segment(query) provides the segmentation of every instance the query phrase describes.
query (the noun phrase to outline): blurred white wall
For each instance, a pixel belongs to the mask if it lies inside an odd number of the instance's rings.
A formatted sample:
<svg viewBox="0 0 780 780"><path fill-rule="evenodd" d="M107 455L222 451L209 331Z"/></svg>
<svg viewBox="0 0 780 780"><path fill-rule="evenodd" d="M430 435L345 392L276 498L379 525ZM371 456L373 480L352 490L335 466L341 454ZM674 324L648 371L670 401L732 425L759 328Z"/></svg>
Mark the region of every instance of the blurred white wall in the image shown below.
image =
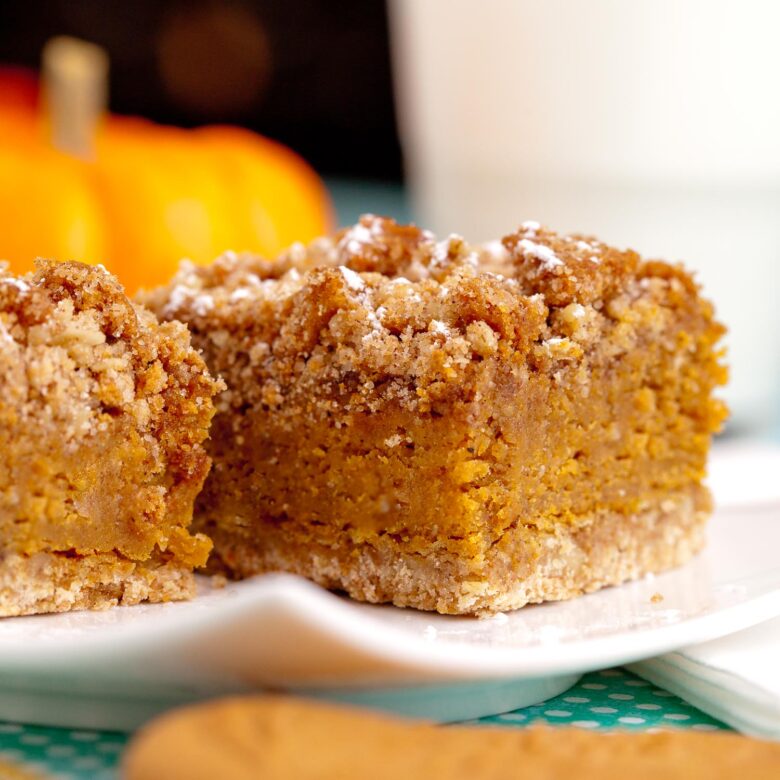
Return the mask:
<svg viewBox="0 0 780 780"><path fill-rule="evenodd" d="M726 395L735 412L735 428L760 429L780 415L780 155L780 3L769 0L389 0L397 99L408 178L419 220L439 233L458 232L475 241L509 233L522 219L537 219L559 230L586 232L652 256L683 260L696 270L730 330L729 341L732 380Z"/></svg>

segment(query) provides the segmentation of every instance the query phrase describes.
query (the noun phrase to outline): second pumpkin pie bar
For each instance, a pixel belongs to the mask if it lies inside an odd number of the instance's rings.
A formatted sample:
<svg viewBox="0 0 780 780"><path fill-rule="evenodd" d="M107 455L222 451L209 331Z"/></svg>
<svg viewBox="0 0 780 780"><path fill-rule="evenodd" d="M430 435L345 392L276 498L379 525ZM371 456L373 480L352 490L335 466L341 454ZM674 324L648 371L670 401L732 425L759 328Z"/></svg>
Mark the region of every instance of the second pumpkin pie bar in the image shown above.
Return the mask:
<svg viewBox="0 0 780 780"><path fill-rule="evenodd" d="M151 313L129 301L117 279L102 268L70 262L39 261L36 273L19 278L0 267L0 617L186 599L195 594L193 569L206 563L212 544L205 536L188 531L195 500L211 464L203 447L214 411L212 398L222 386L210 376L202 359L191 346L189 332L179 323L159 323Z"/></svg>
<svg viewBox="0 0 780 780"><path fill-rule="evenodd" d="M212 370L226 379L209 445L214 465L198 503L196 527L212 537L220 564L237 577L277 570L296 572L359 599L457 614L509 610L531 602L566 598L683 563L702 547L711 498L702 483L710 440L726 414L712 390L726 380L718 343L723 331L689 275L681 268L647 260L580 236L559 236L530 221L495 245L475 249L456 236L437 242L429 232L367 215L356 226L306 247L296 246L275 261L227 254L207 268L184 266L171 285L142 296L160 317L185 320Z"/></svg>

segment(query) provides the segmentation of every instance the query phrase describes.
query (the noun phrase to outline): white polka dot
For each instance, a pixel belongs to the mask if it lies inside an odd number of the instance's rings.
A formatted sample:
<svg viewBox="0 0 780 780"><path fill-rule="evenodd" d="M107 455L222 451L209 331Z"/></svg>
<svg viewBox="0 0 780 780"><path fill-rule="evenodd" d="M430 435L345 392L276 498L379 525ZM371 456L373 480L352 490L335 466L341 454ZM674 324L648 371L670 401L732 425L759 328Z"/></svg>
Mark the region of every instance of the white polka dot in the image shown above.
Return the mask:
<svg viewBox="0 0 780 780"><path fill-rule="evenodd" d="M547 710L543 712L545 716L554 717L569 717L573 714L567 710Z"/></svg>
<svg viewBox="0 0 780 780"><path fill-rule="evenodd" d="M506 713L499 716L501 720L520 722L527 720L527 716L523 714L519 713Z"/></svg>
<svg viewBox="0 0 780 780"><path fill-rule="evenodd" d="M618 718L618 722L625 724L642 724L646 722L644 718L631 716L624 716Z"/></svg>
<svg viewBox="0 0 780 780"><path fill-rule="evenodd" d="M630 701L634 699L634 696L629 694L613 693L612 694L608 694L608 698L615 700L626 701Z"/></svg>
<svg viewBox="0 0 780 780"><path fill-rule="evenodd" d="M624 685L632 687L645 687L650 686L648 682L641 680L628 680L624 682Z"/></svg>
<svg viewBox="0 0 780 780"><path fill-rule="evenodd" d="M721 729L713 724L702 723L698 724L694 724L690 727L694 730L701 731L718 731Z"/></svg>
<svg viewBox="0 0 780 780"><path fill-rule="evenodd" d="M568 703L581 704L589 703L591 701L589 698L583 697L571 696L567 696L562 700Z"/></svg>
<svg viewBox="0 0 780 780"><path fill-rule="evenodd" d="M25 760L23 764L24 769L31 770L35 772L48 773L49 769L48 765L46 763L29 761L30 760ZM45 776L47 777L50 775L46 774Z"/></svg>
<svg viewBox="0 0 780 780"><path fill-rule="evenodd" d="M597 714L613 714L617 712L617 709L611 707L601 706L590 707L590 711Z"/></svg>
<svg viewBox="0 0 780 780"><path fill-rule="evenodd" d="M598 728L599 724L597 721L589 720L578 720L576 721L572 721L571 725L576 727L587 728Z"/></svg>
<svg viewBox="0 0 780 780"><path fill-rule="evenodd" d="M599 676L604 677L621 677L625 675L622 671L614 669L608 669L610 670L605 670L598 672Z"/></svg>
<svg viewBox="0 0 780 780"><path fill-rule="evenodd" d="M665 698L673 698L675 695L667 691L659 690L654 690L650 693L655 696Z"/></svg>
<svg viewBox="0 0 780 780"><path fill-rule="evenodd" d="M124 744L119 742L102 742L95 747L99 752L110 753L119 752L124 749ZM501 715L502 718L517 719L525 719L524 714L518 718L513 718L514 713L510 713Z"/></svg>
<svg viewBox="0 0 780 780"><path fill-rule="evenodd" d="M23 731L23 727L19 724L7 723L0 723L0 733L5 734L11 734L20 733Z"/></svg>
<svg viewBox="0 0 780 780"><path fill-rule="evenodd" d="M683 721L690 720L691 715L676 713L666 713L662 717L669 720L679 721Z"/></svg>
<svg viewBox="0 0 780 780"><path fill-rule="evenodd" d="M581 685L582 688L588 690L604 690L608 687L606 685L597 683L588 683Z"/></svg>
<svg viewBox="0 0 780 780"><path fill-rule="evenodd" d="M78 758L73 761L73 767L79 770L84 770L103 769L103 762L99 757L93 756L87 756Z"/></svg>
<svg viewBox="0 0 780 780"><path fill-rule="evenodd" d="M70 733L70 738L76 741L88 742L95 741L99 740L99 734L94 732L84 731L74 731Z"/></svg>
<svg viewBox="0 0 780 780"><path fill-rule="evenodd" d="M19 736L19 742L22 744L32 746L39 746L47 744L50 742L50 738L44 734L26 733Z"/></svg>
<svg viewBox="0 0 780 780"><path fill-rule="evenodd" d="M15 749L2 749L0 752L0 757L7 760L16 761L25 759L25 754L23 751Z"/></svg>
<svg viewBox="0 0 780 780"><path fill-rule="evenodd" d="M643 703L641 704L637 704L636 707L638 709L652 711L660 710L661 706L656 704L648 703Z"/></svg>
<svg viewBox="0 0 780 780"><path fill-rule="evenodd" d="M76 751L74 747L70 745L50 745L46 750L46 755L52 758L63 758L73 756Z"/></svg>

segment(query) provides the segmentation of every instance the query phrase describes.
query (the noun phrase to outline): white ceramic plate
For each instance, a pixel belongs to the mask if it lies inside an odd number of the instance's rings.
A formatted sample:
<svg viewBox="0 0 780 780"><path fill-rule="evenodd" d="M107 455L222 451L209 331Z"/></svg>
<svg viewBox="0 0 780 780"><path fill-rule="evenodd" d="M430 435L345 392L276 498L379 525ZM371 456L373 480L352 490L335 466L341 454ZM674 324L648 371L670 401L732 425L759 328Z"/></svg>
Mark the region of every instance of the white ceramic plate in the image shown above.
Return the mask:
<svg viewBox="0 0 780 780"><path fill-rule="evenodd" d="M639 660L734 632L780 614L780 449L721 448L713 464L713 486L722 499L709 530L709 546L705 553L681 569L567 602L538 605L488 619L458 618L355 603L290 575L264 576L215 590L203 579L198 597L190 603L140 606L103 611L0 620L0 717L82 727L131 728L155 712L178 703L221 693L264 687L289 688L445 720L467 718L522 706L550 697L570 686L585 671Z"/></svg>

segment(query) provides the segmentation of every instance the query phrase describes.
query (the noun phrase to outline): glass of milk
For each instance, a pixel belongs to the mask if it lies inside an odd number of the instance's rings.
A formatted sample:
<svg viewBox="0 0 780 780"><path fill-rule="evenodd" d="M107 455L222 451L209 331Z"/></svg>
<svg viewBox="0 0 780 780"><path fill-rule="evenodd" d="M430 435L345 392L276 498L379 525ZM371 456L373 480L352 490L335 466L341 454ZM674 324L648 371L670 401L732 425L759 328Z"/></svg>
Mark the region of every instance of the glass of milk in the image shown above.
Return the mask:
<svg viewBox="0 0 780 780"><path fill-rule="evenodd" d="M607 242L636 249L645 256L684 261L696 274L730 331L727 341L732 377L725 395L733 410L733 430L761 430L780 418L780 44L780 3L763 0L389 0L401 135L415 210L421 222L440 233L457 232L476 242L504 235L526 219L536 219L558 230L592 233Z"/></svg>

